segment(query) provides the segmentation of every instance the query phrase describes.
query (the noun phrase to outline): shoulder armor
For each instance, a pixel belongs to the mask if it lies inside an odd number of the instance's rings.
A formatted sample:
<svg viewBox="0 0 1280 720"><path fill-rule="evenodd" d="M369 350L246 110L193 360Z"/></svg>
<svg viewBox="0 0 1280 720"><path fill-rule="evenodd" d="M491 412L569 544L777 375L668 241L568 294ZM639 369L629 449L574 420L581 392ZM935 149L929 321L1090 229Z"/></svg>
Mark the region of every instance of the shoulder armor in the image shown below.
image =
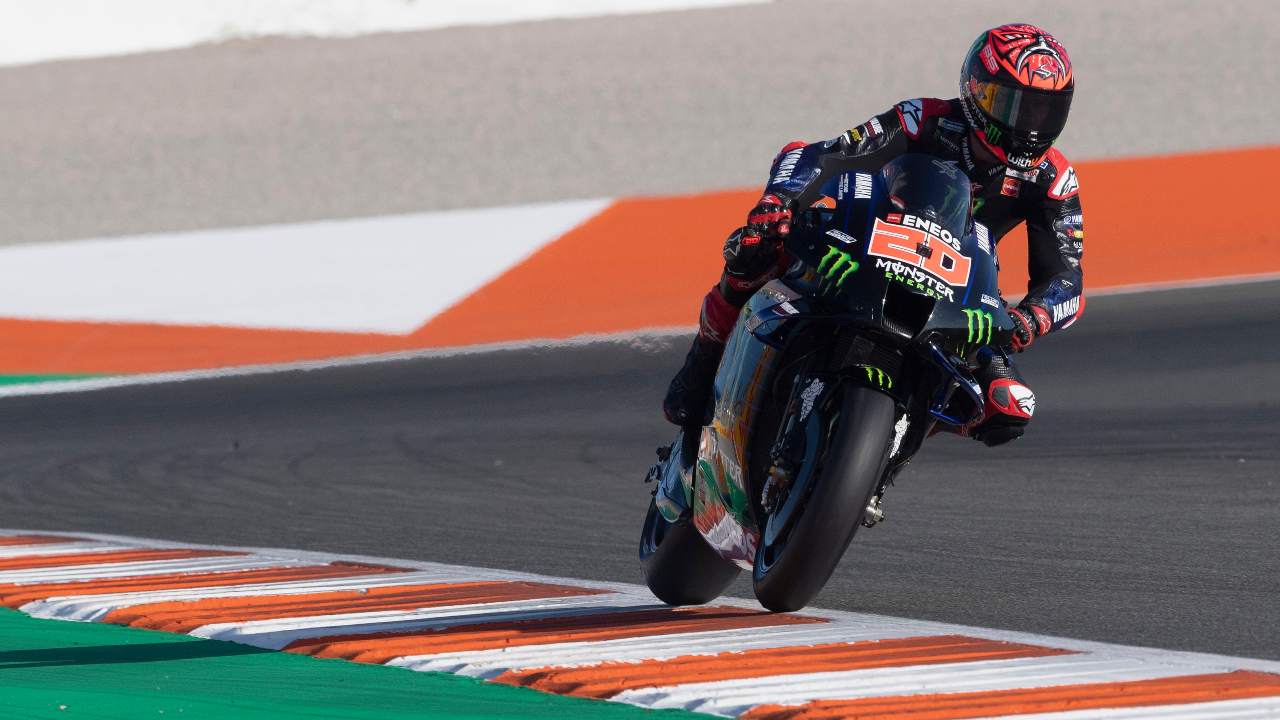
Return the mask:
<svg viewBox="0 0 1280 720"><path fill-rule="evenodd" d="M951 109L951 102L935 98L918 98L903 101L897 104L895 108L899 120L908 137L912 139L919 139L923 128L928 120L948 115Z"/></svg>
<svg viewBox="0 0 1280 720"><path fill-rule="evenodd" d="M1054 200L1064 200L1074 195L1078 194L1079 188L1078 178L1073 167L1062 153L1056 148L1051 148L1039 165L1040 175L1048 197Z"/></svg>

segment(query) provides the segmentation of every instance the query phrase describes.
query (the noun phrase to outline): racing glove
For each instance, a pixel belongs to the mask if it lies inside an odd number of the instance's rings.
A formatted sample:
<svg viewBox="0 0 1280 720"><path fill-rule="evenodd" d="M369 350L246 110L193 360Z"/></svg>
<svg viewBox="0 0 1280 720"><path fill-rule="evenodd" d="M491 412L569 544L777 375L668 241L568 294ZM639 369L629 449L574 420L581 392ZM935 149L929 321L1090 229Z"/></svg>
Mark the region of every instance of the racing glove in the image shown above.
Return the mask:
<svg viewBox="0 0 1280 720"><path fill-rule="evenodd" d="M760 238L773 238L784 237L789 233L792 219L791 200L773 193L765 193L748 215L745 235Z"/></svg>
<svg viewBox="0 0 1280 720"><path fill-rule="evenodd" d="M1016 352L1022 352L1032 345L1038 337L1047 333L1052 324L1049 314L1044 308L1030 304L1024 304L1007 310L1014 324L1014 329L1012 347Z"/></svg>

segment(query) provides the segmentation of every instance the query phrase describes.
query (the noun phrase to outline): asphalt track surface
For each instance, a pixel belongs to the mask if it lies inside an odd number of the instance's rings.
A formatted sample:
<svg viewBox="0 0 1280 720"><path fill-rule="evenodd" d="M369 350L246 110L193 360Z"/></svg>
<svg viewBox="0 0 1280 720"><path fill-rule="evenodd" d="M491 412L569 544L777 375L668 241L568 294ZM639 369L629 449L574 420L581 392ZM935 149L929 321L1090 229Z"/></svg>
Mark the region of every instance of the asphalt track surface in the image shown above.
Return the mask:
<svg viewBox="0 0 1280 720"><path fill-rule="evenodd" d="M1280 63L1275 62L1275 28L1280 26L1280 4L1267 0L1221 3L1193 0L1113 0L853 3L836 0L783 0L765 5L328 39L273 39L231 42L168 52L0 69L0 182L5 244L639 194L674 194L759 185L774 153L790 139L828 139L907 96L954 96L962 54L981 29L1013 19L1045 25L1071 47L1079 86L1061 148L1076 160L1279 143ZM1199 178L1154 178L1137 202L1163 203L1170 196L1194 195Z"/></svg>
<svg viewBox="0 0 1280 720"><path fill-rule="evenodd" d="M639 478L671 431L658 416L659 396L685 348L680 337L416 360L0 401L0 526L120 533L196 542L287 547L414 558L604 580L637 581L636 539L649 492ZM1039 398L1038 416L1027 438L1000 450L950 436L932 440L887 497L888 523L861 534L817 604L821 606L1118 642L1279 659L1280 650L1280 560L1276 530L1280 523L1280 281L1095 298L1078 328L1046 339L1020 362Z"/></svg>

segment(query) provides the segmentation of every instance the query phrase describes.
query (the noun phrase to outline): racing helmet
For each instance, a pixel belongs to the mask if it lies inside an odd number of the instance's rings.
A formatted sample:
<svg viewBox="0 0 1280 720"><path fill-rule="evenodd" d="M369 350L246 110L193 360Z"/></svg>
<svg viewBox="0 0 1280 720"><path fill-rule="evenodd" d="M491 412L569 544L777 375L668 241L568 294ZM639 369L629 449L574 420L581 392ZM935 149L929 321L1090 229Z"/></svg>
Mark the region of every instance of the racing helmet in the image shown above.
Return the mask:
<svg viewBox="0 0 1280 720"><path fill-rule="evenodd" d="M994 155L1009 167L1027 171L1039 164L1065 126L1074 88L1071 63L1066 50L1051 34L1035 25L1017 23L1004 25L981 33L969 50L962 69L961 86L962 107L977 139Z"/></svg>

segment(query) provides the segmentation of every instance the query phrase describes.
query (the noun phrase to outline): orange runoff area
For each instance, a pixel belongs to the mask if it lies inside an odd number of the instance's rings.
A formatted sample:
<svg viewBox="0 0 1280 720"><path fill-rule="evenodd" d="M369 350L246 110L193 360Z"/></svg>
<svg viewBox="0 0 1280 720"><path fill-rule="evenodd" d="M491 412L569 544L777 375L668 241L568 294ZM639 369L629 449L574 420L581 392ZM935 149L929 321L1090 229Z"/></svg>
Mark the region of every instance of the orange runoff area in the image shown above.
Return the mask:
<svg viewBox="0 0 1280 720"><path fill-rule="evenodd" d="M1227 673L1195 675L1139 681L1086 684L995 691L897 696L848 700L820 700L797 706L758 706L741 717L745 720L822 720L842 718L893 718L897 720L953 720L1095 709L1144 707L1280 696L1280 675L1242 670Z"/></svg>
<svg viewBox="0 0 1280 720"><path fill-rule="evenodd" d="M771 677L782 675L927 665L946 663L1020 659L1072 654L1066 650L962 636L926 636L887 640L754 649L710 655L691 655L661 660L649 660L633 663L610 662L565 668L543 668L508 671L495 678L495 682L529 687L551 693L606 699L624 691L670 684L672 678L679 678L682 684Z"/></svg>
<svg viewBox="0 0 1280 720"><path fill-rule="evenodd" d="M150 325L0 319L0 373L16 374L157 372L298 361L404 350L535 339L559 339L581 335L696 324L700 296L719 278L721 241L740 222L758 194L758 189L687 196L620 200L406 336ZM1088 235L1084 263L1087 289L1280 272L1280 239L1271 227L1272 185L1262 174L1280 159L1280 146L1164 157L1085 162L1078 165ZM1010 295L1025 293L1027 256L1024 232L1019 228L1001 241L1002 287Z"/></svg>

